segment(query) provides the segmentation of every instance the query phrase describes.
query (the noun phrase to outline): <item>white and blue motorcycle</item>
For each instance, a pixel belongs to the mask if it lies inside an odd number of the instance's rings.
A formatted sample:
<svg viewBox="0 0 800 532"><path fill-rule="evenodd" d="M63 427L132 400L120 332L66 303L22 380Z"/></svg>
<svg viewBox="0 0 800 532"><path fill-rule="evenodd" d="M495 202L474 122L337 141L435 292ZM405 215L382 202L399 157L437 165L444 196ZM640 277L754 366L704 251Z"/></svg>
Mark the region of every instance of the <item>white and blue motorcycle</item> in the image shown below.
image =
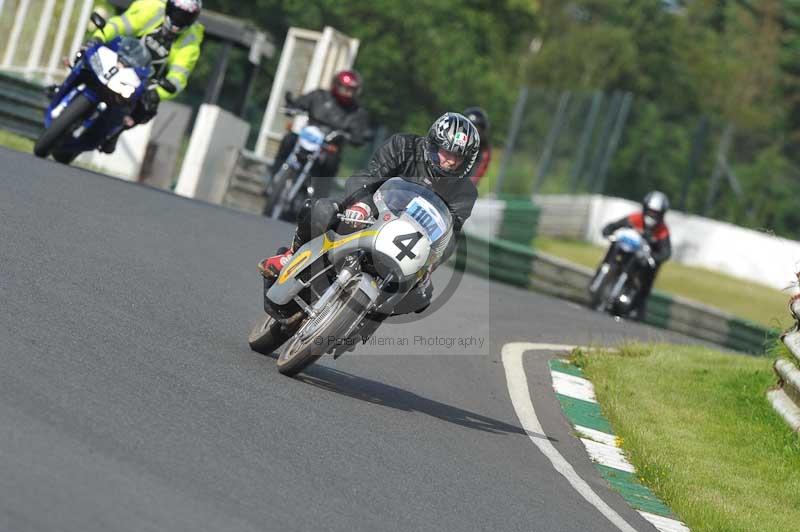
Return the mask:
<svg viewBox="0 0 800 532"><path fill-rule="evenodd" d="M333 156L339 151L339 142L351 138L347 132L335 129L329 129L322 125L306 125L300 132L292 152L268 182L265 192L267 198L263 211L264 215L274 219L293 221L306 199L316 196L312 180L314 166L320 158L328 152ZM298 114L305 111L288 109L287 114Z"/></svg>
<svg viewBox="0 0 800 532"><path fill-rule="evenodd" d="M622 317L630 317L633 307L641 288L639 269L645 264L655 267L649 244L639 232L630 228L621 228L609 237L611 244L605 258L598 268L589 285L590 306L599 311Z"/></svg>

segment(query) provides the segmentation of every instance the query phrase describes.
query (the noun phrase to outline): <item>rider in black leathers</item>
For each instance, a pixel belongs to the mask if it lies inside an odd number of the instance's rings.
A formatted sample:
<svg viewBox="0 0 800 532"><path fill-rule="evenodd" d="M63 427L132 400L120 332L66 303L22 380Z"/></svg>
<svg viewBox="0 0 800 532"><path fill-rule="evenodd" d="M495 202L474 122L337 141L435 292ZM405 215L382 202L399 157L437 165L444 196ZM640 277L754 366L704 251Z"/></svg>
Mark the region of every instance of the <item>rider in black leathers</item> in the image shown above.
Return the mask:
<svg viewBox="0 0 800 532"><path fill-rule="evenodd" d="M402 177L409 181L420 183L436 192L448 206L452 214L455 231L460 231L464 223L469 217L477 197L477 189L467 177L476 161L480 144L480 138L476 128L465 116L455 113L446 113L435 122L425 137L408 134L397 134L389 138L375 153L365 169L350 178L346 184L346 198L339 203L327 198L309 199L298 215L298 227L290 249L279 250L278 255L265 259L258 267L267 278L276 277L295 251L306 242L335 226L341 205L346 207L345 222L355 223L368 218L377 210L371 203L372 194L389 178ZM427 275L395 310L395 314L424 310L429 305L433 290ZM445 255L453 251L451 247Z"/></svg>
<svg viewBox="0 0 800 532"><path fill-rule="evenodd" d="M361 77L354 71L342 71L335 76L331 90L319 89L293 99L287 94L287 106L307 112L310 124L346 132L350 143L357 146L362 145L370 139L368 114L365 108L359 105L357 98L361 90ZM341 152L346 139L341 138L333 142L337 148L335 152L323 151L311 172L314 179L312 183L317 197L326 197L330 190L331 179L337 176L341 158ZM288 132L282 140L272 168L273 176L292 151L297 141L297 133Z"/></svg>

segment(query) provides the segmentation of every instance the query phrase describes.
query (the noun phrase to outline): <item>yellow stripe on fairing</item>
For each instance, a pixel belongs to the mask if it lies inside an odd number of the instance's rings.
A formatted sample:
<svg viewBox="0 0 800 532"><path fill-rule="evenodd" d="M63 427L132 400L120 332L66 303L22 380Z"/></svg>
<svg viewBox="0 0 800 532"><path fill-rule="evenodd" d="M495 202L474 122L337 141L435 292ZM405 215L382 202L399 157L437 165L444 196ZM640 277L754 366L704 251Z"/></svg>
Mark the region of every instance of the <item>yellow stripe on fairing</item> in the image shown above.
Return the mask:
<svg viewBox="0 0 800 532"><path fill-rule="evenodd" d="M364 230L341 238L333 241L329 239L327 235L324 235L324 238L322 250L324 252L337 248L354 240L364 237L374 236L378 234L378 230Z"/></svg>

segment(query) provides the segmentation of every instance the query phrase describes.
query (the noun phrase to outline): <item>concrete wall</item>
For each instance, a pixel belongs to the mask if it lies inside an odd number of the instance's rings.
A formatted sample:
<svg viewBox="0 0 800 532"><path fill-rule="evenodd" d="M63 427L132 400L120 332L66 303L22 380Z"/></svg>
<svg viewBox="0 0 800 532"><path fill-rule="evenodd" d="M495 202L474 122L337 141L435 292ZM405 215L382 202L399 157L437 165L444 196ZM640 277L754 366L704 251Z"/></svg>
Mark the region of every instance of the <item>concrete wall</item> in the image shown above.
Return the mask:
<svg viewBox="0 0 800 532"><path fill-rule="evenodd" d="M683 264L711 269L756 282L762 283L777 289L784 289L796 279L795 273L800 266L800 242L776 237L765 231L755 231L730 224L671 210L666 219L671 231L675 260ZM616 198L597 197L592 199L586 239L601 246L606 243L601 234L602 226L641 207L638 203Z"/></svg>
<svg viewBox="0 0 800 532"><path fill-rule="evenodd" d="M159 188L166 189L170 188L177 175L177 166L180 149L192 115L192 108L187 105L167 101L161 103L158 114L153 120L151 135L139 178L142 182Z"/></svg>
<svg viewBox="0 0 800 532"><path fill-rule="evenodd" d="M185 155L175 192L184 196L221 204L228 187L228 183L240 151L244 147L249 131L249 124L217 106L203 104L199 110L188 149Z"/></svg>
<svg viewBox="0 0 800 532"><path fill-rule="evenodd" d="M718 271L780 289L787 288L796 278L795 273L800 267L800 242L776 237L765 231L755 231L730 224L670 210L666 219L672 234L673 260L684 264ZM601 246L608 244L601 234L602 229L606 224L641 208L639 203L617 198L598 196L578 196L548 195L534 197L534 201L541 209L538 234L547 236L582 239ZM472 217L483 218L495 216L499 208L493 200L479 200ZM487 230L473 231L485 235Z"/></svg>
<svg viewBox="0 0 800 532"><path fill-rule="evenodd" d="M795 273L800 267L800 242L779 238L762 231L755 231L730 224L671 210L666 217L672 234L673 260L683 264L705 268L767 285L777 289L785 289L797 279ZM534 197L533 202L541 208L538 230L538 235L585 240L605 247L607 243L600 232L606 224L641 208L639 203L617 198L598 196L580 196L548 195ZM471 233L487 237L496 237L503 217L504 203L498 200L479 199L465 228Z"/></svg>
<svg viewBox="0 0 800 532"><path fill-rule="evenodd" d="M147 149L153 122L139 125L122 133L118 141L115 152L111 154L105 154L96 150L83 153L77 158L78 162L88 165L94 169L128 181L137 181Z"/></svg>

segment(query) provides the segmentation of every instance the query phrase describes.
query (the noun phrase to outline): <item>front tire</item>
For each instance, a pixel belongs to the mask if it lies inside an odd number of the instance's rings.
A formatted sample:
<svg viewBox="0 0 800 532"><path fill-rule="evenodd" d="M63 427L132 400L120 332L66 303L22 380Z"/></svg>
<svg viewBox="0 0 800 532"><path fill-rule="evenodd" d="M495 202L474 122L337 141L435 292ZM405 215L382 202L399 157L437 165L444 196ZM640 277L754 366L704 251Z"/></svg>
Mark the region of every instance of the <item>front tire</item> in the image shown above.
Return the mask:
<svg viewBox="0 0 800 532"><path fill-rule="evenodd" d="M63 137L73 131L79 122L83 120L92 109L94 105L84 94L78 94L62 112L40 136L34 147L34 153L37 157L46 158L64 139Z"/></svg>
<svg viewBox="0 0 800 532"><path fill-rule="evenodd" d="M279 207L284 194L284 190L293 172L290 168L286 168L282 167L276 174L273 182L270 187L270 192L267 198L263 211L264 215L271 218L275 218L280 214Z"/></svg>
<svg viewBox="0 0 800 532"><path fill-rule="evenodd" d="M592 295L591 293L590 305L592 309L603 312L607 310L609 293L616 281L616 277L610 274L613 272L608 272L602 280L596 291Z"/></svg>
<svg viewBox="0 0 800 532"><path fill-rule="evenodd" d="M325 312L315 320L306 320L294 336L290 344L286 347L277 360L278 371L282 374L289 376L294 376L312 364L324 354L331 351L337 346L331 344L330 339L350 341L350 339L343 339L339 337L355 323L362 318L370 303L369 297L355 286L350 292L343 292L333 301ZM308 327L316 327L315 331L303 340L302 336Z"/></svg>

